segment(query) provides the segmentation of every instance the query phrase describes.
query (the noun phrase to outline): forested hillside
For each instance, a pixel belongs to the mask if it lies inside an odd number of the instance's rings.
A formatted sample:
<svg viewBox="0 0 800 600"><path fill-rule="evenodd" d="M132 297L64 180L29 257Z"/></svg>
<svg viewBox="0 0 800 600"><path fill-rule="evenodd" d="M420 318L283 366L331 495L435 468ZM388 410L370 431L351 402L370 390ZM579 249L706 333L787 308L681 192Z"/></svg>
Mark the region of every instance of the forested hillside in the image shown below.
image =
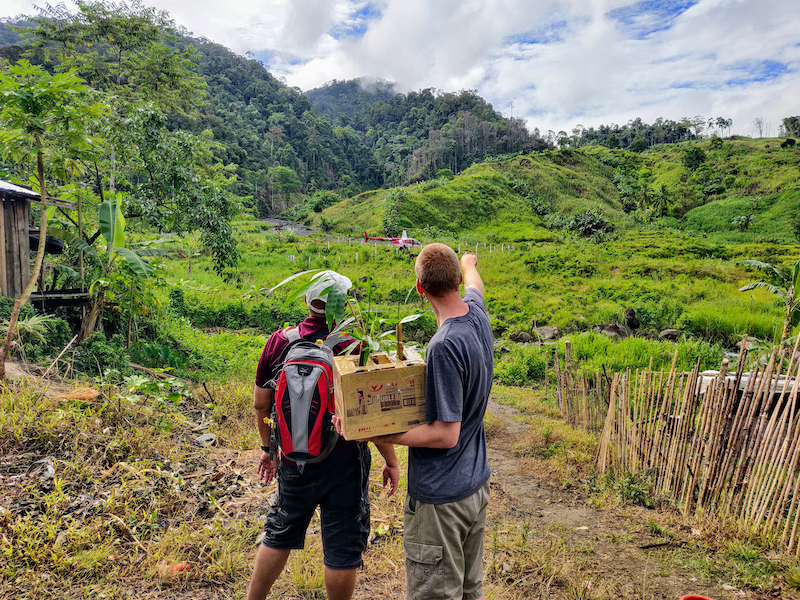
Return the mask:
<svg viewBox="0 0 800 600"><path fill-rule="evenodd" d="M402 229L456 232L468 232L500 241L524 241L550 239L552 231L570 231L580 236L604 236L614 230L636 227L667 227L711 237L720 242L744 242L755 240L785 243L800 237L800 152L792 146L769 140L724 140L719 138L672 144L663 144L639 153L593 145L578 149L565 149L483 162L452 178L443 176L408 186L362 194L327 209L312 220L344 232L356 233L362 229L394 235Z"/></svg>
<svg viewBox="0 0 800 600"><path fill-rule="evenodd" d="M377 102L389 100L399 93L395 83L384 80L364 77L350 80L339 81L334 79L321 87L306 92L315 108L343 125L350 125L353 119L366 112Z"/></svg>
<svg viewBox="0 0 800 600"><path fill-rule="evenodd" d="M443 92L431 88L381 99L389 88L383 87L376 95L363 87L358 80L332 82L307 93L319 110L358 131L380 162L386 166L388 183L401 184L434 177L441 168L457 173L487 158L510 153L531 152L552 148L553 144L543 139L536 128L530 133L522 119L505 118L473 90L463 90L457 93Z"/></svg>
<svg viewBox="0 0 800 600"><path fill-rule="evenodd" d="M168 47L178 50L191 64L191 69L203 79L203 91L194 98L190 109L167 110L166 125L171 130L183 130L198 134L207 131L213 134L215 156L223 163L232 165L237 177L230 184L230 190L240 196L254 196L256 209L262 214L284 210L291 203L293 194L300 192L308 194L323 190L336 190L346 194L379 187L383 184L383 171L371 152L351 128L333 126L328 118L314 115L308 97L274 78L260 62L245 58L210 40L193 38L185 31L180 35L166 15L160 15L158 23ZM89 46L77 44L66 55L59 48L59 41L78 25L88 31L102 18L110 18L111 12L106 15L72 15L56 7L49 18L0 23L0 57L13 62L26 55L34 64L43 64L49 69L62 70L65 56L85 66L109 51L108 42ZM42 24L49 24L46 35L42 34ZM84 69L83 75L91 80L93 75ZM41 33L32 35L37 26Z"/></svg>

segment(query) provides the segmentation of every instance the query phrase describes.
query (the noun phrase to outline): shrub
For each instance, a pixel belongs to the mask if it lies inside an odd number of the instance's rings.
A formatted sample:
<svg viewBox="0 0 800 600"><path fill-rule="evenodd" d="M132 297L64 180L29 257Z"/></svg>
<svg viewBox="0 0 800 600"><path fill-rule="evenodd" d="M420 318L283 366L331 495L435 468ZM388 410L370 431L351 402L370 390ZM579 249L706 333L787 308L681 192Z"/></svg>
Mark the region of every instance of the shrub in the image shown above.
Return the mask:
<svg viewBox="0 0 800 600"><path fill-rule="evenodd" d="M102 376L109 370L116 371L118 377L132 372L122 336L114 335L109 341L102 332L95 332L83 341L73 354L76 369L90 375Z"/></svg>
<svg viewBox="0 0 800 600"><path fill-rule="evenodd" d="M494 377L500 384L521 386L528 385L533 382L543 380L545 375L545 362L541 350L534 346L513 347L510 352L504 355L495 364Z"/></svg>
<svg viewBox="0 0 800 600"><path fill-rule="evenodd" d="M584 237L588 237L612 231L614 227L610 222L603 214L596 210L591 210L580 213L577 213L570 221L568 228L573 231Z"/></svg>
<svg viewBox="0 0 800 600"><path fill-rule="evenodd" d="M706 160L705 152L698 146L693 146L682 151L681 159L683 166L692 171L694 171L702 165Z"/></svg>
<svg viewBox="0 0 800 600"><path fill-rule="evenodd" d="M738 216L731 219L731 225L737 228L738 231L747 231L753 222L754 218L754 214L747 214Z"/></svg>

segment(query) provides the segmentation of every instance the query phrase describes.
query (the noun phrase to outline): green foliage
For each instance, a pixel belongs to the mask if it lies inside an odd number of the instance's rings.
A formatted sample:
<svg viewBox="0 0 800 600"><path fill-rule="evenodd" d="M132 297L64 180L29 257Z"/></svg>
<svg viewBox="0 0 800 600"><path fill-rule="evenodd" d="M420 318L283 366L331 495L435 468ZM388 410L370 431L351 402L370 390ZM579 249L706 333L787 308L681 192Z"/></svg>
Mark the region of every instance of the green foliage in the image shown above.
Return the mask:
<svg viewBox="0 0 800 600"><path fill-rule="evenodd" d="M696 171L706 160L706 155L700 146L694 145L684 149L681 155L681 161L684 167L685 167L691 171Z"/></svg>
<svg viewBox="0 0 800 600"><path fill-rule="evenodd" d="M23 60L16 64L3 67L0 62L0 158L21 162L28 173L36 170L33 161L38 154L42 154L46 167L62 175L70 171L81 171L83 167L76 163L76 159L92 160L99 152L101 142L91 130L93 123L102 116L107 107L93 96L86 83L73 72L50 75L41 67Z"/></svg>
<svg viewBox="0 0 800 600"><path fill-rule="evenodd" d="M270 302L263 302L251 305L240 302L227 302L217 305L203 302L197 297L187 301L184 291L179 288L172 288L169 293L169 306L179 316L186 317L193 326L201 329L220 328L239 330L254 328L268 334L277 329L282 328L285 323L296 323L307 316L307 310L294 306L284 306L280 303Z"/></svg>
<svg viewBox="0 0 800 600"><path fill-rule="evenodd" d="M548 216L546 220L547 225L552 229L562 229L573 232L582 237L588 237L599 236L613 231L614 227L607 217L597 210L590 210L570 216L566 216L558 214Z"/></svg>
<svg viewBox="0 0 800 600"><path fill-rule="evenodd" d="M800 243L800 212L795 212L790 215L789 222L792 234L797 242Z"/></svg>
<svg viewBox="0 0 800 600"><path fill-rule="evenodd" d="M194 72L194 51L190 48L179 50L167 45L175 41L174 24L167 13L137 2L113 4L85 2L77 2L77 13L70 13L63 4L55 6L46 5L43 15L32 19L36 24L34 28L18 30L31 40L34 48L41 49L46 59L55 63L57 69L62 71L75 70L97 89L110 90L155 104L161 110L180 110L195 105L204 92L205 84Z"/></svg>
<svg viewBox="0 0 800 600"><path fill-rule="evenodd" d="M460 173L476 162L508 153L517 154L552 148L552 144L540 136L537 130L529 132L522 120L505 118L471 90L454 93L442 93L430 88L405 94L392 94L392 85L381 81L376 88L368 82L355 81L335 81L308 92L309 97L323 111L362 137L379 162L389 167L388 182L395 185L405 181L434 178L442 169Z"/></svg>
<svg viewBox="0 0 800 600"><path fill-rule="evenodd" d="M30 311L21 311L14 334L14 340L16 344L12 349L12 353L16 354L26 361L35 362L54 357L65 347L72 337L68 324L61 319L48 315L35 314ZM7 318L0 322L0 339L5 339L8 326Z"/></svg>
<svg viewBox="0 0 800 600"><path fill-rule="evenodd" d="M128 374L132 372L122 336L118 334L113 336L109 339L101 332L94 332L81 343L75 350L73 354L75 368L84 373L104 378L106 371L114 371L118 376Z"/></svg>
<svg viewBox="0 0 800 600"><path fill-rule="evenodd" d="M747 214L745 215L740 215L731 219L731 224L735 227L740 231L747 231L752 224L754 220L754 214Z"/></svg>
<svg viewBox="0 0 800 600"><path fill-rule="evenodd" d="M542 350L534 346L513 346L509 352L501 355L495 363L495 378L501 385L521 386L544 380L545 372L545 362Z"/></svg>
<svg viewBox="0 0 800 600"><path fill-rule="evenodd" d="M384 203L383 216L381 222L381 230L384 236L395 237L400 235L399 213L402 208L406 192L401 189L395 189L384 197Z"/></svg>
<svg viewBox="0 0 800 600"><path fill-rule="evenodd" d="M613 471L607 471L602 474L592 474L587 479L587 488L590 494L594 495L613 494L619 504L652 508L654 504L654 499L651 494L652 482L646 474L640 473L624 472L616 475Z"/></svg>
<svg viewBox="0 0 800 600"><path fill-rule="evenodd" d="M608 372L616 372L628 369L647 369L652 357L654 370L669 370L677 346L673 342L652 340L636 337L629 337L622 340L615 340L599 333L587 332L571 337L571 353L574 358L586 362L586 368L591 372L599 371L604 369ZM677 344L678 355L677 370L691 371L699 358L703 369L717 369L722 359L722 347L699 340L684 340ZM559 341L559 355L564 355L563 341Z"/></svg>
<svg viewBox="0 0 800 600"><path fill-rule="evenodd" d="M643 137L639 135L630 143L629 150L633 152L641 152L647 149L648 145L647 140Z"/></svg>

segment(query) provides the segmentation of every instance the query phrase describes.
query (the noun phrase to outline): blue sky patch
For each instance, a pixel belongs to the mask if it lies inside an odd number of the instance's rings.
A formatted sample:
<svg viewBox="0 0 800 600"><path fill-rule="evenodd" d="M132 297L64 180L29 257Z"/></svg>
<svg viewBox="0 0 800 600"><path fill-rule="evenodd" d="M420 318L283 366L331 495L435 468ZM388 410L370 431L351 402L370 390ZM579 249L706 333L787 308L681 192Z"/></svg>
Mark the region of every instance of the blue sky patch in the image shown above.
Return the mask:
<svg viewBox="0 0 800 600"><path fill-rule="evenodd" d="M728 70L737 71L737 76L729 79L724 83L729 86L739 86L759 82L769 81L790 73L790 70L787 64L772 60L766 60L743 63L739 63L730 67Z"/></svg>
<svg viewBox="0 0 800 600"><path fill-rule="evenodd" d="M349 15L348 19L345 22L339 23L331 29L329 33L333 38L338 40L344 38L352 37L359 38L364 36L368 28L370 22L380 17L382 13L374 4L366 3Z"/></svg>
<svg viewBox="0 0 800 600"><path fill-rule="evenodd" d="M699 2L699 0L644 0L636 3L607 12L607 17L618 22L623 26L623 30L636 39L643 39L654 33L670 29L677 18L687 10Z"/></svg>
<svg viewBox="0 0 800 600"><path fill-rule="evenodd" d="M561 20L522 33L506 37L504 41L506 45L523 44L521 45L546 44L563 41L569 25L566 20Z"/></svg>

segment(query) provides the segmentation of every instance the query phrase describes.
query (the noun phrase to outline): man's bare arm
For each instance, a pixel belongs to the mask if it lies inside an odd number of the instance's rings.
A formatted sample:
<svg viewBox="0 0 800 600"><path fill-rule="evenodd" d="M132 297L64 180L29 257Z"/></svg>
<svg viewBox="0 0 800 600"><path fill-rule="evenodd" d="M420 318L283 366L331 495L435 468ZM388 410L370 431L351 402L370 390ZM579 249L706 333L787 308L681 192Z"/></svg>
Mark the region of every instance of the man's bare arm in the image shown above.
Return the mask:
<svg viewBox="0 0 800 600"><path fill-rule="evenodd" d="M432 421L432 422L417 426L407 432L379 437L372 439L377 443L389 443L413 447L419 447L445 449L453 448L458 443L461 427L461 422L454 422Z"/></svg>
<svg viewBox="0 0 800 600"><path fill-rule="evenodd" d="M462 257L460 261L465 289L473 288L481 294L481 296L485 297L485 288L477 269L478 259L477 255L473 253L465 253Z"/></svg>
<svg viewBox="0 0 800 600"><path fill-rule="evenodd" d="M383 487L389 486L387 497L391 496L397 491L399 484L399 462L393 444L388 443L382 442L374 442L377 448L385 460L385 465L382 472Z"/></svg>
<svg viewBox="0 0 800 600"><path fill-rule="evenodd" d="M271 416L274 400L274 390L260 387L254 385L254 409L259 435L261 439L261 445L268 447L270 443L271 430L265 419ZM278 462L278 458L277 454L271 461L268 452L262 452L257 467L257 475L264 483L268 483L276 474Z"/></svg>

